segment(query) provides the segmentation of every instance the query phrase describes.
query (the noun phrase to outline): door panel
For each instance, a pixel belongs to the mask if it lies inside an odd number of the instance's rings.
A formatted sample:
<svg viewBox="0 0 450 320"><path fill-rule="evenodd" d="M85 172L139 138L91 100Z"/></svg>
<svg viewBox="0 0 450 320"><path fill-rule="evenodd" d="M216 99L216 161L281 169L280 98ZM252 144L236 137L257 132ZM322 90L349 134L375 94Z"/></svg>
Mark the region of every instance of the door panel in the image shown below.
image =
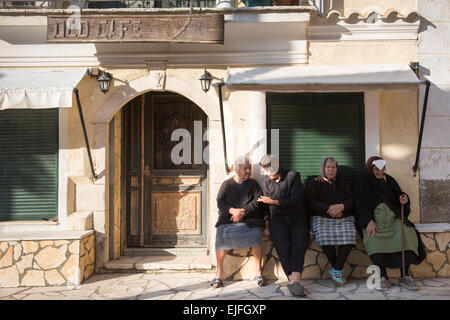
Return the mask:
<svg viewBox="0 0 450 320"><path fill-rule="evenodd" d="M202 155L207 142L202 141L202 136L207 127L207 118L205 113L197 106L185 97L176 94L158 93L148 93L139 100L140 117L137 116L138 112L129 111L128 134L132 137L128 141L136 146L126 148L131 152L127 156L130 161L128 167L130 180L127 187L130 191L128 216L129 238L135 237L138 241L128 241L128 246L171 247L206 246L206 179L207 165L200 159L194 159L195 151L200 150ZM173 163L171 154L174 147L184 140L171 141L172 133L179 128L190 137L188 148L181 152L181 156L190 155L190 160L185 163ZM128 108L133 109L132 102ZM138 230L138 235L133 234Z"/></svg>

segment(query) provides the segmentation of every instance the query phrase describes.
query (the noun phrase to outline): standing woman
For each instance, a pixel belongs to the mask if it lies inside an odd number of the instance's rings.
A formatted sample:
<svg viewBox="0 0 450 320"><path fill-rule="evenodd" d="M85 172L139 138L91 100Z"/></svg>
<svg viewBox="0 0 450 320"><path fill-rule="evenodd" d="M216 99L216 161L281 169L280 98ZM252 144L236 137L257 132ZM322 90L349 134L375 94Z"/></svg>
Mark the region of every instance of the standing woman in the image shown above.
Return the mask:
<svg viewBox="0 0 450 320"><path fill-rule="evenodd" d="M367 160L365 168L365 174L356 189L355 195L356 217L359 226L363 232L363 241L367 252L374 264L380 267L381 275L380 291L386 291L391 285L387 275L386 268L400 268L401 276L398 283L410 290L417 290L418 288L409 274L409 265L421 263L426 255L423 244L417 231L414 226L407 218L410 213L410 201L408 195L403 192L394 178L385 173L386 161L380 157L374 156ZM405 236L405 275L402 270L402 260L401 217L401 204L404 205L405 226L404 230Z"/></svg>
<svg viewBox="0 0 450 320"><path fill-rule="evenodd" d="M262 236L268 234L268 230L263 230L265 223L267 209L265 205L257 201L258 197L262 194L261 189L257 181L250 178L251 174L251 163L247 157L241 157L235 160L234 166L235 176L223 182L219 190L217 197L217 203L219 210L219 216L215 227L217 228L215 245L217 262L217 268L216 277L211 281L211 286L218 288L223 285L224 274L224 261L226 254L226 250L248 247L252 247L252 252L256 261L256 280L259 287L266 284L261 272L262 252Z"/></svg>
<svg viewBox="0 0 450 320"><path fill-rule="evenodd" d="M270 215L270 236L278 255L283 269L289 280L288 288L292 295L297 296L306 296L305 291L303 286L299 282L303 270L304 258L306 252L309 244L309 234L305 206L303 200L304 189L298 172L283 169L282 164L278 157L274 155L265 155L259 163L265 174L261 182L261 187L264 195L257 200L269 205Z"/></svg>
<svg viewBox="0 0 450 320"><path fill-rule="evenodd" d="M336 160L331 157L327 157L322 162L319 176L308 185L307 194L311 218L311 230L315 235L315 240L318 245L321 246L332 266L329 272L333 280L339 285L344 285L346 281L343 275L343 267L354 245L356 245L356 230L354 226L353 207L353 200L350 188L344 185L338 176L338 165Z"/></svg>

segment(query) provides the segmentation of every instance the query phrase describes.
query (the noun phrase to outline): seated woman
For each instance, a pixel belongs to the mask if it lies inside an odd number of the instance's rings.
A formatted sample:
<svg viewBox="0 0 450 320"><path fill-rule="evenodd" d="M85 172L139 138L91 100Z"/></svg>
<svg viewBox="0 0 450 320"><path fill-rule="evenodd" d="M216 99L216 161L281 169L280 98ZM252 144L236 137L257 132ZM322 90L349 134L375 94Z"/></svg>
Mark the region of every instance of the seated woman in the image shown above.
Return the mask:
<svg viewBox="0 0 450 320"><path fill-rule="evenodd" d="M217 203L219 210L219 216L216 225L217 229L215 247L216 247L217 267L216 277L212 280L211 286L218 288L223 285L224 273L224 261L226 254L226 250L248 247L252 247L252 253L256 261L256 279L259 286L265 285L265 281L261 272L263 227L265 227L265 213L267 209L264 204L257 201L258 197L262 194L261 189L256 180L250 178L251 174L251 164L248 158L241 157L235 160L234 166L235 176L223 182L219 190L217 197ZM267 234L268 228L263 231Z"/></svg>
<svg viewBox="0 0 450 320"><path fill-rule="evenodd" d="M353 207L353 201L351 190L338 178L338 165L336 159L329 157L323 160L321 167L319 176L308 185L307 194L311 218L311 230L315 235L315 240L318 245L321 246L332 266L329 272L333 280L339 285L343 285L346 281L343 275L343 267L354 245L356 245L356 230L354 226ZM337 246L337 255L335 246Z"/></svg>
<svg viewBox="0 0 450 320"><path fill-rule="evenodd" d="M305 204L303 198L304 189L298 172L284 169L281 162L277 156L269 154L263 157L260 162L260 166L263 170L265 175L261 182L261 187L264 195L257 200L269 205L270 215L270 236L280 260L283 269L289 280L288 289L293 296L306 296L304 288L299 282L303 270L305 254L309 245L309 235Z"/></svg>
<svg viewBox="0 0 450 320"><path fill-rule="evenodd" d="M409 274L409 265L421 263L426 255L423 244L417 231L414 226L407 218L410 213L410 201L408 195L403 192L394 178L385 173L386 161L380 157L374 156L367 160L365 168L365 174L356 188L355 196L356 216L357 222L363 233L363 241L367 252L374 264L379 266L381 272L380 291L386 291L391 285L387 275L386 268L400 268L401 276L398 283L410 290L417 290L417 286ZM404 231L405 237L405 275L402 270L402 261L401 216L401 204L404 204L405 227Z"/></svg>

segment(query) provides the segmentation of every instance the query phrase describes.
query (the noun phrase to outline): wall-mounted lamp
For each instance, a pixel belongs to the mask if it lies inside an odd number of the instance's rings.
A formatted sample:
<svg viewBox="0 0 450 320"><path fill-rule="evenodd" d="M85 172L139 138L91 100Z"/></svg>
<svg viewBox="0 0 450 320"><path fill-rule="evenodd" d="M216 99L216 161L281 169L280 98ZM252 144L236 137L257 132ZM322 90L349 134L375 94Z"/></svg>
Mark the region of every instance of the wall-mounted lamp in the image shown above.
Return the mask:
<svg viewBox="0 0 450 320"><path fill-rule="evenodd" d="M103 71L98 68L94 68L90 69L87 69L87 72L88 76L92 77L96 77L99 85L100 90L105 94L109 91L111 82L112 76L111 74L103 70Z"/></svg>
<svg viewBox="0 0 450 320"><path fill-rule="evenodd" d="M205 93L209 91L212 81L213 77L212 77L211 73L209 73L205 68L204 73L199 79L200 80L202 89Z"/></svg>

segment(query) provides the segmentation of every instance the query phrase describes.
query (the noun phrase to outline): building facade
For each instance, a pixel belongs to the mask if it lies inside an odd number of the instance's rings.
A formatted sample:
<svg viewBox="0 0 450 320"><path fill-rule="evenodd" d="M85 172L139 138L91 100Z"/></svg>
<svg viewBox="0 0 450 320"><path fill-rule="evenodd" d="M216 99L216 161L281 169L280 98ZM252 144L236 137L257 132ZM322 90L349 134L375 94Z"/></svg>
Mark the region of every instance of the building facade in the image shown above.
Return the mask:
<svg viewBox="0 0 450 320"><path fill-rule="evenodd" d="M381 154L388 162L388 170L412 199L411 221L416 223L428 250L427 260L411 270L416 277L450 276L449 252L450 218L448 199L448 104L448 53L446 4L439 2L442 10L430 10L426 0L360 1L295 1L289 6L258 6L257 1L193 1L191 8L188 1L141 1L141 7L131 7L131 1L31 1L26 9L7 1L0 10L0 262L0 286L51 285L78 284L95 272L120 269L212 269L215 263L214 244L217 213L216 196L220 185L229 175L227 169L236 157L248 154L256 164L265 153L278 153L287 166L300 172L304 183L319 172L321 158L334 155L350 184L361 175L367 157ZM247 250L236 250L226 259L227 276L236 279L252 277L253 261ZM311 238L303 278L327 277L327 259ZM360 241L345 266L346 276L365 277L369 260ZM269 278L285 277L270 241L264 241L264 275ZM205 93L199 80L208 71L212 77L212 87ZM99 86L102 75L110 78L110 88L103 93ZM429 104L421 131L423 103ZM427 96L425 79L432 82ZM252 175L260 177L257 165Z"/></svg>

